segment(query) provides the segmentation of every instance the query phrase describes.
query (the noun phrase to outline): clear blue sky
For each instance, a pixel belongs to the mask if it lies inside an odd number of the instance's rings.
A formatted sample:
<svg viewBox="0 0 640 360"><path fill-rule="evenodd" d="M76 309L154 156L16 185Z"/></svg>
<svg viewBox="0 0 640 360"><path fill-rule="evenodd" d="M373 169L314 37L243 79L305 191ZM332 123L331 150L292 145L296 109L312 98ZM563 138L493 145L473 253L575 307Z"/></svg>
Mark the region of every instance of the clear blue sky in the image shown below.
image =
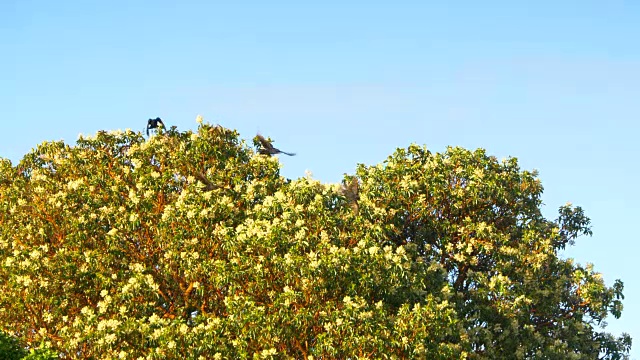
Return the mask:
<svg viewBox="0 0 640 360"><path fill-rule="evenodd" d="M304 2L258 1L219 5L212 1L51 1L7 0L0 2L0 155L16 161L42 140L64 139L72 144L79 133L94 133L100 129L143 129L148 118L158 116L181 129L195 129L195 115L202 114L206 120L239 130L247 140L258 131L275 139L278 147L299 153L295 158L283 157L285 177L300 177L307 168L322 181L338 181L344 172L353 172L356 163L378 164L396 148L415 142L440 152L448 145L486 148L491 155L518 157L524 169L538 169L545 189L545 212L551 217L567 200L584 207L593 222L594 237L581 239L566 254L583 263L592 261L610 285L617 277L625 281L625 309L621 320L610 319L609 331L626 331L635 338L634 357L640 360L640 279L637 264L640 251L638 229L640 196L638 136L640 131L640 1L537 1L533 2L459 1L456 6L421 2L324 1L309 5Z"/></svg>

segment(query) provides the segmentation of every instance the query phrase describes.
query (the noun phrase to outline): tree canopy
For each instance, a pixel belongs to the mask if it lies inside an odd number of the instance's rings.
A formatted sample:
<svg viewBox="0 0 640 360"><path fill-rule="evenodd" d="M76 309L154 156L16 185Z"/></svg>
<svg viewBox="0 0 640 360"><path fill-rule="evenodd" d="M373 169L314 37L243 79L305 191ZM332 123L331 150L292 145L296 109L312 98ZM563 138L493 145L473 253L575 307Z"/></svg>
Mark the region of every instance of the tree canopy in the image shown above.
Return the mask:
<svg viewBox="0 0 640 360"><path fill-rule="evenodd" d="M584 266L558 255L580 235L591 235L590 222L580 207L562 206L556 219L546 219L541 213L542 186L535 171L521 170L515 158L499 161L481 149L473 151L453 146L438 154L416 144L397 151L375 167L359 164L354 174L345 175L343 184L325 184L310 177L292 180L281 177L279 159L257 153L232 130L202 123L195 132L170 129L148 139L136 131L99 132L69 145L61 141L42 143L15 165L3 158L0 164L0 329L27 348L42 345L64 358L127 359L238 359L247 358L308 359L351 358L512 359L623 359L629 352L632 340L624 333L619 339L604 331L605 318L622 314L623 284L618 280L609 288L591 264Z"/></svg>

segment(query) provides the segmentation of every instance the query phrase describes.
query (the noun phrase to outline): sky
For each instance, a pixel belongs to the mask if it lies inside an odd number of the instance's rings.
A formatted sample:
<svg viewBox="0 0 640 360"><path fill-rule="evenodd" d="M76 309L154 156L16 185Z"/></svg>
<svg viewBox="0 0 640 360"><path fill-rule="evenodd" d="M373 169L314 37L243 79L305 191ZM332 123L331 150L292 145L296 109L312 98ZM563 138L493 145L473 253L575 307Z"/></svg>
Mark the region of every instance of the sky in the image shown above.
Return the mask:
<svg viewBox="0 0 640 360"><path fill-rule="evenodd" d="M559 206L569 202L583 207L592 221L594 237L579 238L575 246L562 254L584 264L592 262L610 286L616 278L625 282L625 307L621 320L609 319L607 330L615 334L625 331L636 339L631 358L640 359L640 273L637 269L640 238L632 226L640 215L639 167L637 141L640 131L640 1L460 1L456 2L410 1L228 1L85 1L3 0L0 7L0 156L16 162L41 141L62 139L73 144L79 133L92 134L99 130L144 129L148 118L161 117L166 124L184 130L195 129L198 113L207 121L238 130L247 141L259 132L272 138L278 148L298 153L297 157L282 157L284 177L303 177L307 169L320 181L337 182L359 164L379 164L397 148L416 143L438 152L450 145L473 149L481 147L497 157L517 157L523 169L538 169L544 188L544 214L553 219Z"/></svg>

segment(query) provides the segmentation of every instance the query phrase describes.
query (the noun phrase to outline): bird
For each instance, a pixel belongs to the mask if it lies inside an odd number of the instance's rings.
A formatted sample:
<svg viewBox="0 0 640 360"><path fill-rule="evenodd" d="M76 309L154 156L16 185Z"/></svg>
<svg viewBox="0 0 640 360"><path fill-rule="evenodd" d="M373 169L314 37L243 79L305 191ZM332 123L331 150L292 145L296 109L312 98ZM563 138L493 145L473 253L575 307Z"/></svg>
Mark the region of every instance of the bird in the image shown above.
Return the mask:
<svg viewBox="0 0 640 360"><path fill-rule="evenodd" d="M197 179L205 185L204 189L206 190L204 191L210 191L215 189L219 187L215 185L210 181L209 181L203 173L198 171L195 176Z"/></svg>
<svg viewBox="0 0 640 360"><path fill-rule="evenodd" d="M358 180L356 176L352 176L351 179L347 179L343 180L343 184L340 191L342 195L346 198L348 202L357 215L359 208L358 202L360 199L359 188L359 184Z"/></svg>
<svg viewBox="0 0 640 360"><path fill-rule="evenodd" d="M262 135L258 134L257 135L256 137L261 146L261 148L257 151L261 154L268 155L272 155L281 153L290 156L295 156L296 154L295 153L291 153L285 152L273 147L270 141L266 140Z"/></svg>
<svg viewBox="0 0 640 360"><path fill-rule="evenodd" d="M158 128L158 124L162 125L163 129L165 126L163 122L162 122L161 118L158 117L154 119L149 119L147 124L146 133L148 137L149 135L149 130Z"/></svg>

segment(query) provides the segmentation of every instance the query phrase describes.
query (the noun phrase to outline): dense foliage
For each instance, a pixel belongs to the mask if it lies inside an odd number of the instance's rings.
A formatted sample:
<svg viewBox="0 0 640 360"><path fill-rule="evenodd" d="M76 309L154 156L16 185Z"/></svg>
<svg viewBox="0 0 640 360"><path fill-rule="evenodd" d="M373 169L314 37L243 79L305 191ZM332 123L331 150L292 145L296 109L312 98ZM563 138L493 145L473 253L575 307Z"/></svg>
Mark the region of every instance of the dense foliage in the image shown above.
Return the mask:
<svg viewBox="0 0 640 360"><path fill-rule="evenodd" d="M354 358L513 359L623 359L632 343L627 334L617 339L601 329L607 315L621 316L622 282L607 287L594 269L557 256L558 252L580 235L590 234L589 220L579 207L563 206L556 220L545 219L540 212L542 187L534 172L522 171L514 158L500 161L482 151L451 148L440 154L415 145L399 150L378 166L359 165L355 175L345 176L344 184L323 184L309 177L290 181L280 176L278 158L257 154L231 130L202 123L196 133L170 129L148 139L135 132L100 132L94 137L80 137L74 146L55 141L41 144L14 166L5 158L0 163L0 329L27 346L43 344L63 358L128 359Z"/></svg>

